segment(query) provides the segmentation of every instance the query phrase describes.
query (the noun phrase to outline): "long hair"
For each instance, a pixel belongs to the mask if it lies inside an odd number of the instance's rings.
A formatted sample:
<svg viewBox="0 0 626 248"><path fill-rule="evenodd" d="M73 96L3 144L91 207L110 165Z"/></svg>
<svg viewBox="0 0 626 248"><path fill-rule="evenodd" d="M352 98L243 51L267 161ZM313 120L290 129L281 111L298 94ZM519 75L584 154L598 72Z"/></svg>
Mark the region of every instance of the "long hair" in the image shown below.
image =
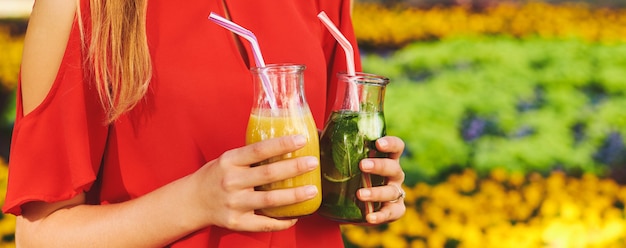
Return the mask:
<svg viewBox="0 0 626 248"><path fill-rule="evenodd" d="M83 35L83 43L87 50L87 68L95 80L101 102L107 114L106 122L110 123L139 103L146 93L152 74L152 67L148 48L146 32L146 24L147 0L90 0L90 23L83 23L80 1L87 0L78 0L78 19ZM84 25L90 25L90 35L85 35Z"/></svg>

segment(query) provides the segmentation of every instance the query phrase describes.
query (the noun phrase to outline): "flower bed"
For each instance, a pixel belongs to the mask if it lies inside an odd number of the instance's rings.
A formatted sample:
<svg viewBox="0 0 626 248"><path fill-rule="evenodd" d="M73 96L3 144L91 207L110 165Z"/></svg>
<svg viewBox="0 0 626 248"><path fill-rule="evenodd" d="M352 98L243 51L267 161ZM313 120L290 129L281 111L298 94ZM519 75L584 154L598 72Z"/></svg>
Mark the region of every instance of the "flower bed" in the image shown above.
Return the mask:
<svg viewBox="0 0 626 248"><path fill-rule="evenodd" d="M369 227L346 225L342 227L348 246L369 247L513 247L519 248L532 247L624 247L626 243L626 223L624 206L626 202L626 186L620 186L612 180L599 178L591 174L586 174L579 177L568 177L564 173L555 171L546 176L535 173L528 174L512 173L496 169L489 176L481 178L472 170L465 170L459 173L451 174L444 182L434 185L419 183L412 187L405 187L407 194L405 201L408 207L406 215L398 221L379 227Z"/></svg>
<svg viewBox="0 0 626 248"><path fill-rule="evenodd" d="M463 6L439 7L424 9L399 7L395 8L387 8L380 5L370 4L356 4L354 10L353 17L356 34L360 44L366 48L377 48L386 47L397 48L416 41L436 40L462 36L504 35L519 38L530 37L551 38L579 38L588 41L613 43L626 41L626 10L602 8L592 8L584 4L566 3L555 5L542 2L530 2L526 4L504 3L489 7L482 11L477 12Z"/></svg>

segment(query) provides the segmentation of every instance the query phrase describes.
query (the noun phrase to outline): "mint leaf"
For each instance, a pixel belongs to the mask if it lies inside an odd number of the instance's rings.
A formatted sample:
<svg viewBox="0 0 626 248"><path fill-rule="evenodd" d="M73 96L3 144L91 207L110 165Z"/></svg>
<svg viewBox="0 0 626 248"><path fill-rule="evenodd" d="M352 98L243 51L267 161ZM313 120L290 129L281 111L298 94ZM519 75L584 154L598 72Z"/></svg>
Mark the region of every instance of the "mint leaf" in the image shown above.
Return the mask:
<svg viewBox="0 0 626 248"><path fill-rule="evenodd" d="M344 219L351 220L359 220L363 218L363 215L360 209L356 204L355 202L351 201L347 201L346 205L341 205L332 209L333 214L336 216L340 216Z"/></svg>
<svg viewBox="0 0 626 248"><path fill-rule="evenodd" d="M343 177L353 177L359 172L358 165L361 159L365 158L367 154L365 151L363 136L359 135L357 119L359 113L353 112L343 112L339 113L335 113L332 120L335 124L335 129L331 136L331 141L333 153L332 155L336 170L340 172Z"/></svg>

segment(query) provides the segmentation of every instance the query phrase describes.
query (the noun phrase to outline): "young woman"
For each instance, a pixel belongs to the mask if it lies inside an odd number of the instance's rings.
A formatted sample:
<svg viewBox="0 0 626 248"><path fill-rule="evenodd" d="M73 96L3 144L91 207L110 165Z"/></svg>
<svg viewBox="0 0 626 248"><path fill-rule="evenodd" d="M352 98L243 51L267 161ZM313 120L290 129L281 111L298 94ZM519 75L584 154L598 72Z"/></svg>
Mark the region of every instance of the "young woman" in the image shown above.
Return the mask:
<svg viewBox="0 0 626 248"><path fill-rule="evenodd" d="M318 127L322 127L327 114L337 71L345 71L345 57L337 43L315 16L324 10L356 47L350 19L350 2L346 0L281 1L189 0L184 1L138 0L36 0L26 35L18 98L18 114L14 129L10 159L9 185L3 212L17 215L16 243L24 247L343 247L338 224L315 215L292 220L280 220L255 214L255 209L292 204L309 199L320 193L315 187L307 186L275 191L254 191L255 186L305 173L319 166L317 158L305 157L254 167L248 165L301 148L306 141L299 135L273 139L245 146L245 132L252 102L252 79L249 68L254 65L248 43L207 19L210 12L218 13L255 32L267 63L292 63L305 64L306 95ZM377 224L397 220L406 212L399 188L405 178L398 161L405 144L396 137L383 137L377 143L378 148L392 155L387 159L367 159L360 164L362 170L387 177L388 185L358 191L360 200L386 202L381 210L367 216L368 223Z"/></svg>

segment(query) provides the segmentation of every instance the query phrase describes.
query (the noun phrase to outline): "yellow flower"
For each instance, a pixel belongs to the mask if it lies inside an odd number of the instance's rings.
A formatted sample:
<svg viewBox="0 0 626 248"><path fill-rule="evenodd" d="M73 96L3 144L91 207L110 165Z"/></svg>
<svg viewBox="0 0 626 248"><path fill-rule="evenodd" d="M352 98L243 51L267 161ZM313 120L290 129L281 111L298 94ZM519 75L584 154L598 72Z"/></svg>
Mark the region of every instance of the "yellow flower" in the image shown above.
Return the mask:
<svg viewBox="0 0 626 248"><path fill-rule="evenodd" d="M525 181L525 176L522 172L516 171L518 172L512 172L509 177L509 181L513 186L518 187L522 186L522 185Z"/></svg>
<svg viewBox="0 0 626 248"><path fill-rule="evenodd" d="M17 84L17 80L23 47L23 36L17 37L10 37L8 28L0 28L0 50L4 52L2 52L2 59L0 59L0 83L2 83L0 90L12 90L16 88Z"/></svg>
<svg viewBox="0 0 626 248"><path fill-rule="evenodd" d="M497 182L502 183L506 181L507 179L507 171L502 168L496 168L492 170L491 169L490 177L496 181Z"/></svg>
<svg viewBox="0 0 626 248"><path fill-rule="evenodd" d="M483 243L484 245L483 235L480 228L476 226L472 225L465 225L462 230L462 234L460 238L461 244L461 248L468 247L466 248L480 247Z"/></svg>
<svg viewBox="0 0 626 248"><path fill-rule="evenodd" d="M445 213L443 209L441 207L433 205L425 205L423 206L424 216L431 222L435 224L446 224L442 221L444 220Z"/></svg>
<svg viewBox="0 0 626 248"><path fill-rule="evenodd" d="M418 239L414 239L416 240L411 241L410 247L413 248L426 248L427 246L424 240Z"/></svg>
<svg viewBox="0 0 626 248"><path fill-rule="evenodd" d="M377 232L370 228L351 225L343 225L342 228L343 233L348 240L353 243L361 247L375 247L380 245L380 233Z"/></svg>
<svg viewBox="0 0 626 248"><path fill-rule="evenodd" d="M14 242L9 242L11 243L4 242L6 243L0 243L0 248L15 248L16 246Z"/></svg>
<svg viewBox="0 0 626 248"><path fill-rule="evenodd" d="M612 180L604 179L599 182L598 189L599 190L601 194L608 195L615 195L619 190L619 186L616 182Z"/></svg>
<svg viewBox="0 0 626 248"><path fill-rule="evenodd" d="M415 208L407 208L404 216L398 221L400 224L391 223L389 229L398 233L403 233L410 237L419 237L417 236L423 237L428 235L431 231L429 226L425 219L421 218L419 214ZM396 227L403 230L395 231Z"/></svg>
<svg viewBox="0 0 626 248"><path fill-rule="evenodd" d="M444 247L444 246L447 241L447 239L443 234L436 232L432 233L427 237L427 247L432 248L440 248Z"/></svg>
<svg viewBox="0 0 626 248"><path fill-rule="evenodd" d="M536 207L540 204L543 199L543 186L537 183L531 183L523 188L521 191L527 204L532 207Z"/></svg>
<svg viewBox="0 0 626 248"><path fill-rule="evenodd" d="M580 207L573 203L573 202L568 201L561 204L560 215L565 221L575 221L579 219L581 212Z"/></svg>
<svg viewBox="0 0 626 248"><path fill-rule="evenodd" d="M428 184L421 182L415 185L412 190L411 189L412 194L410 197L413 198L413 197L417 199L417 198L429 196L431 195L430 192L431 188ZM415 199L409 199L408 191L407 194L407 201L412 202L412 200L414 201Z"/></svg>
<svg viewBox="0 0 626 248"><path fill-rule="evenodd" d="M7 215L2 215L2 219L0 221L0 237L13 234L15 231L15 221L16 217L14 215L6 214Z"/></svg>
<svg viewBox="0 0 626 248"><path fill-rule="evenodd" d="M407 243L406 239L392 232L383 232L381 236L381 242L383 247L390 247L399 248L408 247L408 243Z"/></svg>
<svg viewBox="0 0 626 248"><path fill-rule="evenodd" d="M608 219L606 222L602 231L601 239L593 244L606 246L608 245L624 239L624 233L626 233L626 222L622 219Z"/></svg>
<svg viewBox="0 0 626 248"><path fill-rule="evenodd" d="M459 190L460 192L467 193L474 191L476 187L476 177L477 177L476 173L472 170L464 170L462 174L456 175L451 175L448 180L451 183L455 186L455 188Z"/></svg>
<svg viewBox="0 0 626 248"><path fill-rule="evenodd" d="M531 217L532 214L534 209L527 204L526 203L522 203L516 206L511 206L512 213L510 217L512 220L523 221L524 221Z"/></svg>
<svg viewBox="0 0 626 248"><path fill-rule="evenodd" d="M582 224L577 222L573 223L566 222L559 220L553 220L546 228L543 233L542 238L543 242L550 247L570 247L574 248L581 247L585 247L586 243L585 233L585 229Z"/></svg>

